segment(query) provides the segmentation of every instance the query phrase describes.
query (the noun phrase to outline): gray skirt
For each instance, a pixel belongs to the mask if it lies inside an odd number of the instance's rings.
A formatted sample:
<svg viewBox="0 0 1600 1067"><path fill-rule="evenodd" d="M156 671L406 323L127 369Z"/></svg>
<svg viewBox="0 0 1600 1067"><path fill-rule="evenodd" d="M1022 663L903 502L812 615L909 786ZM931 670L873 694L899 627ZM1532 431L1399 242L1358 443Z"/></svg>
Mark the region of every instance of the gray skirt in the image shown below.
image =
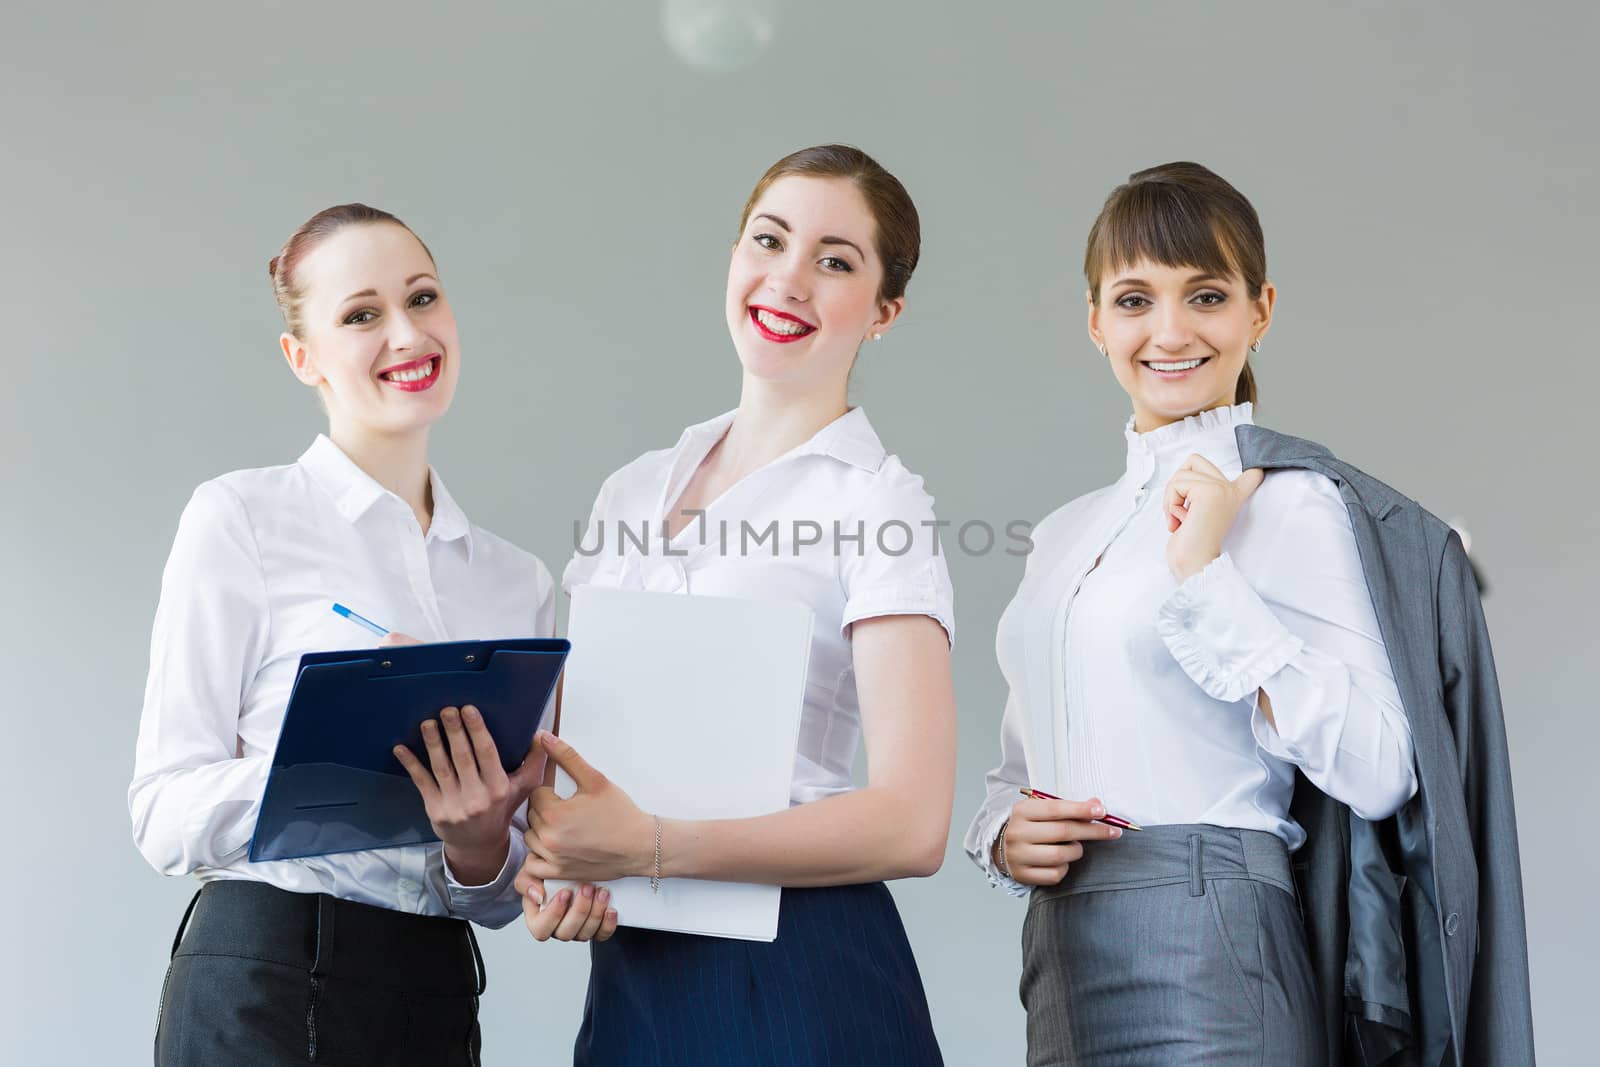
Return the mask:
<svg viewBox="0 0 1600 1067"><path fill-rule="evenodd" d="M1288 1064L1315 1067L1325 1062L1321 1015L1287 851L1279 838L1268 833L1203 825L1165 825L1127 833L1115 842L1091 843L1060 885L1033 890L1023 930L1024 966L1020 992L1026 1012L1029 1067L1071 1065Z"/></svg>

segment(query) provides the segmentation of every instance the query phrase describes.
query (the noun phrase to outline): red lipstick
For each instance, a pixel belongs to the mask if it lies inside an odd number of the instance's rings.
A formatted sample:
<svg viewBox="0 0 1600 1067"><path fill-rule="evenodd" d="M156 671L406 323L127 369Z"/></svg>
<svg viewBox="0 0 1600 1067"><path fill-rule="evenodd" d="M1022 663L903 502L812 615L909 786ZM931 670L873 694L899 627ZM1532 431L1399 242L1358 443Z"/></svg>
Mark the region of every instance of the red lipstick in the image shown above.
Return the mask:
<svg viewBox="0 0 1600 1067"><path fill-rule="evenodd" d="M378 373L379 380L385 384L402 391L419 392L432 388L440 379L442 366L442 354L434 353L429 355L388 367ZM422 377L411 380L398 380L388 376L425 369L426 374Z"/></svg>
<svg viewBox="0 0 1600 1067"><path fill-rule="evenodd" d="M749 305L749 318L758 332L764 339L777 343L790 343L804 338L817 330L816 326L796 316L767 307L758 305ZM803 328L793 333L781 333L771 329L760 321L761 315L795 324Z"/></svg>

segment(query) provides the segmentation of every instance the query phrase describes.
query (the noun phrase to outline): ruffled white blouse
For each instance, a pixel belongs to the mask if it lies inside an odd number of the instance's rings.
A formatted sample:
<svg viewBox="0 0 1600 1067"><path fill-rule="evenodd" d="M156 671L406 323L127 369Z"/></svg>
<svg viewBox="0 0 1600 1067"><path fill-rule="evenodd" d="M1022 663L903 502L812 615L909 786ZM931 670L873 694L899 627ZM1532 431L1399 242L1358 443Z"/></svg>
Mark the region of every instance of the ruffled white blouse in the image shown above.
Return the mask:
<svg viewBox="0 0 1600 1067"><path fill-rule="evenodd" d="M1166 562L1165 486L1186 458L1198 452L1232 478L1242 471L1233 429L1252 420L1251 404L1215 409L1142 435L1127 426L1127 466L1118 482L1066 504L1037 526L1022 585L1001 620L996 650L1011 692L1002 723L1002 763L988 775L988 794L966 837L966 850L995 883L1019 894L1027 890L994 870L990 850L1024 784L1070 798L1101 797L1108 810L1141 824L1201 823L1268 831L1298 849L1305 834L1288 816L1296 766L1318 787L1368 819L1388 817L1416 792L1412 742L1343 500L1331 480L1310 471L1274 471L1242 508L1217 560L1179 585ZM1269 695L1276 727L1257 706L1259 691Z"/></svg>

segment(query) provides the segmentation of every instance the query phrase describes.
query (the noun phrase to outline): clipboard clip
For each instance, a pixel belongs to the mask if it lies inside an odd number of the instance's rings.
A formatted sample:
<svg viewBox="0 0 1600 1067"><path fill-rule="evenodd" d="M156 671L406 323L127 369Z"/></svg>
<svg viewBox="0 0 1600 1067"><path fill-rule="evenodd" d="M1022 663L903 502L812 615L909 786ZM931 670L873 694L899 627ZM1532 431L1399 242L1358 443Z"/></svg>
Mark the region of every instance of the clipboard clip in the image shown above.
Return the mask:
<svg viewBox="0 0 1600 1067"><path fill-rule="evenodd" d="M469 653L464 656L464 663L471 664L476 662L476 654ZM384 660L380 662L380 667L386 669L392 668L393 665L391 660Z"/></svg>

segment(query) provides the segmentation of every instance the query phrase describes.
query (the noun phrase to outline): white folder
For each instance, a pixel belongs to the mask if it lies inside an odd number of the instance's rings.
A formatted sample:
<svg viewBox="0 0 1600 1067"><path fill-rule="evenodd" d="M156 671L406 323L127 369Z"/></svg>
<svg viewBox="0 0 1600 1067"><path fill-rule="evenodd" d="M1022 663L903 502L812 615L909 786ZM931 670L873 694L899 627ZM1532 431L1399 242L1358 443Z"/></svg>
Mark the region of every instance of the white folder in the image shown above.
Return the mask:
<svg viewBox="0 0 1600 1067"><path fill-rule="evenodd" d="M806 604L632 591L585 585L573 591L568 633L572 648L565 670L560 733L587 761L624 789L640 808L668 819L748 818L788 808L809 659L814 615ZM781 890L776 886L669 878L653 893L648 877L628 877L608 883L621 925L769 942L776 938ZM570 796L576 787L568 775L558 773L555 788L558 796Z"/></svg>

